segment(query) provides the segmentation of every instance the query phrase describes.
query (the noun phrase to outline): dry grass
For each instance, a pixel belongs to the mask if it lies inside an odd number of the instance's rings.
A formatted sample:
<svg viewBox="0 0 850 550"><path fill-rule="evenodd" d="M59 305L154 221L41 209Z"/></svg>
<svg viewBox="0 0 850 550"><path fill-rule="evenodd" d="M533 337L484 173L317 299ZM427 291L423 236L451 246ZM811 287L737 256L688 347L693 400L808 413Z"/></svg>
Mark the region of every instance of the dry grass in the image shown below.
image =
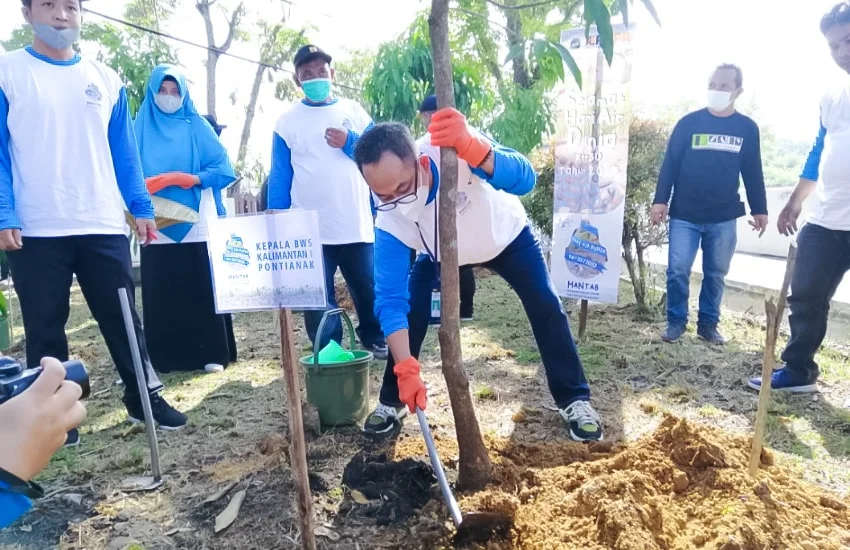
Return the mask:
<svg viewBox="0 0 850 550"><path fill-rule="evenodd" d="M91 371L94 396L88 403L89 418L82 430L82 446L60 452L40 478L49 492L64 489L0 536L0 548L124 548L136 541L144 548L298 548L297 522L292 521L292 487L285 454L261 452L265 437L286 432L274 316L268 312L235 316L240 362L218 375L191 373L166 375L166 398L189 414L190 426L180 433L159 433L162 461L169 482L160 492L128 494L118 490L124 477L142 474L149 462L144 432L128 428L114 372L103 343L78 290L74 291L69 329L72 353L84 359ZM633 441L656 427L666 412L741 434L750 433L757 395L743 388L742 380L759 372L763 334L757 321L727 314L722 329L735 339L723 349L706 345L689 333L676 345L663 344L658 337L662 325L637 319L632 306L592 307L587 339L579 348L609 440ZM534 342L518 301L501 279L480 277L476 299L476 322L461 328L465 360L483 432L520 442L558 441L566 436L551 402ZM820 354L824 392L815 396L774 397L768 423L768 443L800 476L846 496L850 487L850 411L841 407L850 395L850 364L844 349L830 348ZM320 538L322 549L416 547L416 533L403 526L376 529L344 511L348 493L341 485L342 470L354 454L369 443L354 427L325 434L309 443L309 458L318 522L340 539ZM436 330L430 331L424 347L423 374L430 388L429 417L438 438L452 440L453 430L446 389L439 367ZM213 535L212 520L239 488L249 491L237 523L219 535ZM204 504L206 498L233 481L238 485L217 502ZM376 395L383 364L372 365L372 395ZM409 421L402 432L406 438L419 439L417 423ZM299 323L298 342L306 350L306 339ZM79 495L79 504L65 494Z"/></svg>

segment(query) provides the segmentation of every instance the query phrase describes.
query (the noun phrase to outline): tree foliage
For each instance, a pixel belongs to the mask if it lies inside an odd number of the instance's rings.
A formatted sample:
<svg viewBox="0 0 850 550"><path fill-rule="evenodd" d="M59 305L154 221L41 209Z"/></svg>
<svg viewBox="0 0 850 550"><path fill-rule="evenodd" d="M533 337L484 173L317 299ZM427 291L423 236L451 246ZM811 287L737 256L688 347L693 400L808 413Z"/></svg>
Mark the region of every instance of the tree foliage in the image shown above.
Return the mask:
<svg viewBox="0 0 850 550"><path fill-rule="evenodd" d="M374 120L396 120L414 124L417 130L421 130L417 116L420 103L427 96L434 93L433 65L426 16L420 13L409 29L395 41L382 45L376 54L374 66L364 85L364 96L372 111ZM481 62L467 50L463 50L463 43L467 38L457 31L450 34L450 43L456 55L453 61L453 70L455 101L458 109L467 114L472 124L480 124L493 107L494 95L492 88L488 86Z"/></svg>
<svg viewBox="0 0 850 550"><path fill-rule="evenodd" d="M636 302L640 311L644 313L649 311L650 307L647 301L649 272L645 256L646 249L663 243L666 239L667 232L665 224L653 225L650 220L650 212L659 175L671 129L669 125L657 121L635 118L630 123L628 166L624 222L622 237L622 254L630 276Z"/></svg>

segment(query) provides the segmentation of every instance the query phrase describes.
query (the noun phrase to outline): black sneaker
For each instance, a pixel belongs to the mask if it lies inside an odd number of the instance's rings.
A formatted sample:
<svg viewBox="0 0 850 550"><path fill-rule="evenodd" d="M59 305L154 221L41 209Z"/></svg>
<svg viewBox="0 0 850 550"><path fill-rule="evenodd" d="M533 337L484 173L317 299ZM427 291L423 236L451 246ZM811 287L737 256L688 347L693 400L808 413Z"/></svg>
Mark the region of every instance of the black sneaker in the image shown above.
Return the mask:
<svg viewBox="0 0 850 550"><path fill-rule="evenodd" d="M78 429L71 429L67 434L66 440L64 444L65 447L74 447L80 445L80 437Z"/></svg>
<svg viewBox="0 0 850 550"><path fill-rule="evenodd" d="M709 325L699 324L697 328L697 334L699 338L711 344L718 345L723 345L727 343L727 339L722 336L717 329L717 325Z"/></svg>
<svg viewBox="0 0 850 550"><path fill-rule="evenodd" d="M155 422L161 429L171 431L179 430L186 426L187 422L187 416L178 411L168 404L166 400L157 393L150 395L152 414ZM144 423L144 413L140 400L136 399L130 400L125 397L124 402L128 412L128 420L132 423Z"/></svg>
<svg viewBox="0 0 850 550"><path fill-rule="evenodd" d="M375 344L368 349L372 352L374 358L378 360L386 360L388 356L388 348L386 344Z"/></svg>
<svg viewBox="0 0 850 550"><path fill-rule="evenodd" d="M408 410L406 406L402 406L398 408L379 403L377 408L367 417L363 427L363 432L372 435L377 435L389 432L396 426L400 424L403 418L407 416Z"/></svg>
<svg viewBox="0 0 850 550"><path fill-rule="evenodd" d="M566 407L559 410L559 414L568 425L570 438L580 442L593 441L602 441L603 437L603 432L599 415L592 407L588 401L579 400L572 403Z"/></svg>

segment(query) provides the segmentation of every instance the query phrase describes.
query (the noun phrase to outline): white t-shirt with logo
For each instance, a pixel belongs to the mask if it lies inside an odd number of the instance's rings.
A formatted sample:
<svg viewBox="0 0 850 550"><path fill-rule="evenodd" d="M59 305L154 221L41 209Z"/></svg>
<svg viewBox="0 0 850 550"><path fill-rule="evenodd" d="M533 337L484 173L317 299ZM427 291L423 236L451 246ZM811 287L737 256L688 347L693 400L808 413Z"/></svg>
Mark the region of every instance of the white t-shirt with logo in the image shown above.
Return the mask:
<svg viewBox="0 0 850 550"><path fill-rule="evenodd" d="M458 160L457 226L458 244L458 265L480 264L493 259L515 240L527 224L527 214L518 196L497 189L473 173L466 161ZM439 198L428 203L418 221L411 221L395 210L379 211L376 220L376 227L390 233L409 247L423 253L436 254L439 261L439 250L434 251L435 244L438 240L435 223L435 214L438 210ZM416 142L419 152L428 156L439 168L440 162L440 148L432 145L428 134Z"/></svg>
<svg viewBox="0 0 850 550"><path fill-rule="evenodd" d="M113 112L120 98L123 85L118 75L102 63L78 57L66 62L51 62L23 49L0 55L0 89L9 105L7 120L15 210L24 237L53 237L90 234L126 234L124 203L118 184L113 158L109 135ZM127 178L138 178L138 184L143 185L140 171L137 176L128 173ZM138 153L136 149L136 165L126 169L138 170ZM144 191L144 198L149 206L150 199Z"/></svg>
<svg viewBox="0 0 850 550"><path fill-rule="evenodd" d="M330 104L310 105L300 102L294 105L280 117L274 132L281 137L291 152L291 162L293 173L291 189L291 207L317 211L319 221L322 244L331 245L363 242L374 243L374 230L369 189L354 161L341 149L330 146L324 137L327 128L344 128L361 135L372 122L370 117L360 105L343 97Z"/></svg>
<svg viewBox="0 0 850 550"><path fill-rule="evenodd" d="M821 103L821 131L801 177L818 181L814 200L809 213L808 222L833 230L850 231L850 85L837 86L823 97Z"/></svg>

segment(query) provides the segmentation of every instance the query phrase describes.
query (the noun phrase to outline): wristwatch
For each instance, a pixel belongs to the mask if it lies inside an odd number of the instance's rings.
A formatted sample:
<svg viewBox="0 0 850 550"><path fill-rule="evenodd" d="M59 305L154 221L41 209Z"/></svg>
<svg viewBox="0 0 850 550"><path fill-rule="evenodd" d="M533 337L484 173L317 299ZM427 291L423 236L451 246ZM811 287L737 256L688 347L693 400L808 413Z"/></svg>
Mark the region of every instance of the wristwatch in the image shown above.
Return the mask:
<svg viewBox="0 0 850 550"><path fill-rule="evenodd" d="M1 489L11 492L23 495L31 499L41 498L44 494L43 488L38 484L32 481L25 481L5 470L0 467L0 483L6 484L7 488Z"/></svg>

